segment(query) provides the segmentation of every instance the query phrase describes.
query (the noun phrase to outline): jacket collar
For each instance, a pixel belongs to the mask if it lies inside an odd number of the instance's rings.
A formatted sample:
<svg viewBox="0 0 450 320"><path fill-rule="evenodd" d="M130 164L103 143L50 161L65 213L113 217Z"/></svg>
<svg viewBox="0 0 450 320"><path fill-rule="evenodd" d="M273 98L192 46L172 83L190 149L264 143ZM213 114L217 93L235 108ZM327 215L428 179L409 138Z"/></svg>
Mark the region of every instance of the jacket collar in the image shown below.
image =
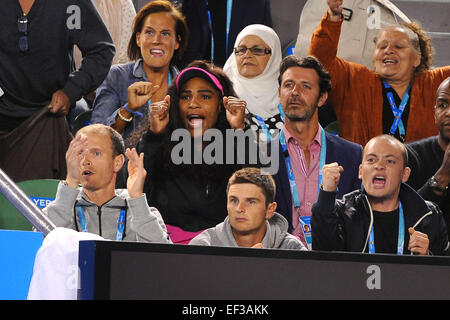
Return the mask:
<svg viewBox="0 0 450 320"><path fill-rule="evenodd" d="M102 207L120 208L127 207L127 203L126 200L128 197L128 193L126 189L116 189L115 192L115 197L114 197L102 205ZM97 206L96 204L89 200L83 190L81 189L79 194L77 198L77 203L82 206L88 207L89 206Z"/></svg>
<svg viewBox="0 0 450 320"><path fill-rule="evenodd" d="M404 210L405 222L406 226L412 226L420 219L426 214L430 212L430 210L427 205L424 199L411 187L405 183L401 183L400 189L399 198L402 204ZM365 197L367 194L362 184L361 191Z"/></svg>
<svg viewBox="0 0 450 320"><path fill-rule="evenodd" d="M142 59L138 59L135 63L133 67L133 76L139 79L145 79L147 82L148 80L145 71L143 67L143 61Z"/></svg>
<svg viewBox="0 0 450 320"><path fill-rule="evenodd" d="M145 81L149 81L146 74L143 66L143 62L142 58L139 58L134 64L132 73L135 78L140 79L144 79ZM173 65L172 65L170 66L169 67L169 72L173 79L174 78L179 74L179 71L177 67Z"/></svg>
<svg viewBox="0 0 450 320"><path fill-rule="evenodd" d="M275 212L271 219L266 221L266 232L261 242L264 248L278 248L283 241L288 229L288 221L279 213ZM237 243L232 232L231 224L230 223L228 215L224 221L215 227L218 237L222 243L228 246L233 246L238 247Z"/></svg>

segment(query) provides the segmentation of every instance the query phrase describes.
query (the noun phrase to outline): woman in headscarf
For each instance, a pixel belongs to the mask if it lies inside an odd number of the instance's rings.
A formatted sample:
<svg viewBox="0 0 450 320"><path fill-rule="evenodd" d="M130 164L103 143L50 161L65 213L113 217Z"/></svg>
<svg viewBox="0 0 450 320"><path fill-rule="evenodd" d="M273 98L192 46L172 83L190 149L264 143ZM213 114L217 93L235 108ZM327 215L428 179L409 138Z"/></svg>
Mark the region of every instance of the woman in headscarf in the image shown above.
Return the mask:
<svg viewBox="0 0 450 320"><path fill-rule="evenodd" d="M246 27L238 34L235 44L234 52L228 59L224 67L224 71L230 77L238 97L247 103L248 118L251 120L251 128L255 130L262 129L262 132L267 134L267 129L272 135L276 129L281 129L283 124L278 106L279 106L278 91L278 82L279 70L282 57L281 47L279 38L275 31L271 28L260 24L254 24Z"/></svg>

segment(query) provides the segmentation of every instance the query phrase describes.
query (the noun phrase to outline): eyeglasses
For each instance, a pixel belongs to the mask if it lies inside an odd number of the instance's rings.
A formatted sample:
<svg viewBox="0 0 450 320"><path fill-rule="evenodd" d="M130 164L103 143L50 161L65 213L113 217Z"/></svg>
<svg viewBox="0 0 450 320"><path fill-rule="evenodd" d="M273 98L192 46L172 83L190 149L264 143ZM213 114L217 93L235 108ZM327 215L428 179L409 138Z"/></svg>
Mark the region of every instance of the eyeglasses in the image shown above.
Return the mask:
<svg viewBox="0 0 450 320"><path fill-rule="evenodd" d="M261 56L269 54L271 54L271 49L266 48L262 47L256 46L249 48L248 48L244 46L242 47L234 48L235 55L238 56L242 56L248 51L246 50L250 50L251 53L256 56Z"/></svg>
<svg viewBox="0 0 450 320"><path fill-rule="evenodd" d="M18 31L22 34L23 34L19 39L19 48L21 52L27 52L28 50L28 39L27 35L28 29L28 20L26 16L20 16L17 21L18 27Z"/></svg>

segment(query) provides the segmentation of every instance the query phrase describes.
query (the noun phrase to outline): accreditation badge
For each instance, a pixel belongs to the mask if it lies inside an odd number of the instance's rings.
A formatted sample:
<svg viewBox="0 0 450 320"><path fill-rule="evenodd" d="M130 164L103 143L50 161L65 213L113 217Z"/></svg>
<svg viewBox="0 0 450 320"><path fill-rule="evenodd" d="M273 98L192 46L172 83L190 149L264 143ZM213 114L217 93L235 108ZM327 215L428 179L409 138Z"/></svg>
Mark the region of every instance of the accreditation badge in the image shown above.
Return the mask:
<svg viewBox="0 0 450 320"><path fill-rule="evenodd" d="M305 216L303 217L299 217L299 222L301 225L303 234L309 250L313 249L312 248L312 244L311 227L311 216Z"/></svg>

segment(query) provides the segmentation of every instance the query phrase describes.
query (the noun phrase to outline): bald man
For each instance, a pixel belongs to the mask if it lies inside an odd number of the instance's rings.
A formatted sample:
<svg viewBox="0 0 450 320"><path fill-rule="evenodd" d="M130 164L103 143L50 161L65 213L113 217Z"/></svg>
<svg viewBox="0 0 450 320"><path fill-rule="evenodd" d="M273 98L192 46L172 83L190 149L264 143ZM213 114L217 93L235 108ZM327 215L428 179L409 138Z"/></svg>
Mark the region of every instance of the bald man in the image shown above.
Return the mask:
<svg viewBox="0 0 450 320"><path fill-rule="evenodd" d="M373 254L377 253L433 255L446 255L449 246L446 226L440 209L434 204L424 200L410 187L405 182L409 179L410 171L406 147L394 137L387 135L381 135L370 140L366 145L363 152L363 159L359 169L359 176L362 181L363 189L354 191L345 195L342 200L336 200L337 187L343 168L336 163L325 165L323 169L323 184L319 193L319 197L312 209L312 250L361 252Z"/></svg>
<svg viewBox="0 0 450 320"><path fill-rule="evenodd" d="M434 202L438 204L443 213L447 226L447 231L449 234L450 226L450 192L448 191L450 182L450 81L450 77L441 83L437 91L436 98L436 103L434 108L435 114L435 123L439 131L438 135L407 144L409 163L411 170L411 175L408 184L412 186L425 199Z"/></svg>

